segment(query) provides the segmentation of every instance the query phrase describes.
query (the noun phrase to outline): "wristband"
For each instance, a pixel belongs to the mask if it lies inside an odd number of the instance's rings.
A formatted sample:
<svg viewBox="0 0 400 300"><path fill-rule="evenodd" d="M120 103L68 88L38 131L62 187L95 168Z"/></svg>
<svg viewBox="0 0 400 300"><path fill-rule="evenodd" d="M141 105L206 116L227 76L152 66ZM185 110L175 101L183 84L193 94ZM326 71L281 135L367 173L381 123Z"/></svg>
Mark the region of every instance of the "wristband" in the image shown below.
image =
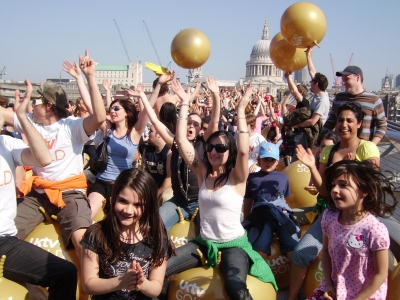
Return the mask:
<svg viewBox="0 0 400 300"><path fill-rule="evenodd" d="M177 120L188 120L188 117L177 117Z"/></svg>
<svg viewBox="0 0 400 300"><path fill-rule="evenodd" d="M240 133L249 133L249 131L247 130L238 130L235 132Z"/></svg>

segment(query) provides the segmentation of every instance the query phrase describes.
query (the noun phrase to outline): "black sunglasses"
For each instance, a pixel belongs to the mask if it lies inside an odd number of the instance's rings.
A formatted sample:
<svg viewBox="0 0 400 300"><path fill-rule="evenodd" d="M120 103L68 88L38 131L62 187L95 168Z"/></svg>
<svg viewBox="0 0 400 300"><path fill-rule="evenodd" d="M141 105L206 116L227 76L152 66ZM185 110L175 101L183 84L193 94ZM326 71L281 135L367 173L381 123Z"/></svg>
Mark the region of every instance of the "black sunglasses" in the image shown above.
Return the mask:
<svg viewBox="0 0 400 300"><path fill-rule="evenodd" d="M111 113L112 110L117 111L121 110L122 109L124 108L120 106L111 106L113 107L109 107L111 108L109 109Z"/></svg>
<svg viewBox="0 0 400 300"><path fill-rule="evenodd" d="M215 151L218 153L225 153L228 149L228 147L226 145L222 144L207 144L206 149L207 152L212 152L212 151L215 147Z"/></svg>

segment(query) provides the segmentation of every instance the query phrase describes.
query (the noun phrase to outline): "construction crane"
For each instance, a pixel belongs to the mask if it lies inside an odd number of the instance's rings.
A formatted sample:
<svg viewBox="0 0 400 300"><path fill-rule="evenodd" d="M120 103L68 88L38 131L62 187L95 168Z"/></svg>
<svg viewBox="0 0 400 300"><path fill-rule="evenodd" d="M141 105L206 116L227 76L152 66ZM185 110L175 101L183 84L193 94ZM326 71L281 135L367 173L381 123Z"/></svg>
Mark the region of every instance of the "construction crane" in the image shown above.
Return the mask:
<svg viewBox="0 0 400 300"><path fill-rule="evenodd" d="M126 47L125 43L120 30L116 20L114 19L113 19L114 21L118 32L124 48L126 54L128 59L128 62L131 62L131 60Z"/></svg>
<svg viewBox="0 0 400 300"><path fill-rule="evenodd" d="M155 45L153 41L150 33L148 29L147 25L143 19L143 22L146 29L148 35L152 45L155 53L158 60L159 65L162 66L162 63L157 52Z"/></svg>
<svg viewBox="0 0 400 300"><path fill-rule="evenodd" d="M349 60L348 65L349 66L351 64L354 53L352 53Z"/></svg>
<svg viewBox="0 0 400 300"><path fill-rule="evenodd" d="M329 54L330 56L331 65L333 74L334 81L334 85L333 87L336 91L340 86L338 81L338 77L335 74L335 70L332 56L333 55Z"/></svg>
<svg viewBox="0 0 400 300"><path fill-rule="evenodd" d="M6 70L6 66L3 66L5 67L1 70L0 74L0 78L1 80L3 75L7 75Z"/></svg>

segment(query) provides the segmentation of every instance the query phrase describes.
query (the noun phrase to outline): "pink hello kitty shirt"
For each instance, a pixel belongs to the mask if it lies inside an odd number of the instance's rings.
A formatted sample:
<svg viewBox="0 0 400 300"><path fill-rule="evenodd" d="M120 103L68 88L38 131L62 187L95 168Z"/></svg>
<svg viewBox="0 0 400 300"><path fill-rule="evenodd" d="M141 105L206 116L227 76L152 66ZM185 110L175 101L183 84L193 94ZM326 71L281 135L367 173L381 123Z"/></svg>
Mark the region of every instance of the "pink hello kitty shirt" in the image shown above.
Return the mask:
<svg viewBox="0 0 400 300"><path fill-rule="evenodd" d="M347 300L354 299L369 282L374 274L374 268L372 256L372 252L389 248L390 242L388 230L385 225L378 221L376 217L368 213L357 223L353 225L343 225L338 222L338 218L340 211L333 211L328 209L324 212L321 225L323 232L329 239L328 249L332 264L332 270L331 277L333 282L336 287L337 300L345 299ZM369 299L386 299L387 289L387 281L372 295ZM318 290L325 291L325 280L322 280Z"/></svg>

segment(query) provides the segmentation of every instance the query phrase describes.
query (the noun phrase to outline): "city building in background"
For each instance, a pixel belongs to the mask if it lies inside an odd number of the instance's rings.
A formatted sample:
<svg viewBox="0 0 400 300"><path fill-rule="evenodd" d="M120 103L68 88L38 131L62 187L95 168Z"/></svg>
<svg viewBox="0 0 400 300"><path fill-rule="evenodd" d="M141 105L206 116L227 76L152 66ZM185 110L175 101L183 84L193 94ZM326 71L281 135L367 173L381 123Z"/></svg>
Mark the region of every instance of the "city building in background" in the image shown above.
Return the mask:
<svg viewBox="0 0 400 300"><path fill-rule="evenodd" d="M143 71L142 68L142 64L139 62L129 62L129 65L112 65L98 64L96 67L96 71L95 75L98 84L102 84L103 80L106 79L113 85L120 85L129 87L133 86L135 87L139 83L143 82L142 75Z"/></svg>
<svg viewBox="0 0 400 300"><path fill-rule="evenodd" d="M266 92L276 97L280 89L287 88L287 84L284 79L284 72L276 67L273 63L270 57L270 44L271 42L269 34L268 21L266 18L264 26L262 39L256 42L251 51L250 60L246 62L246 73L245 78L241 80L240 85L250 83L250 81L255 88L264 88Z"/></svg>

